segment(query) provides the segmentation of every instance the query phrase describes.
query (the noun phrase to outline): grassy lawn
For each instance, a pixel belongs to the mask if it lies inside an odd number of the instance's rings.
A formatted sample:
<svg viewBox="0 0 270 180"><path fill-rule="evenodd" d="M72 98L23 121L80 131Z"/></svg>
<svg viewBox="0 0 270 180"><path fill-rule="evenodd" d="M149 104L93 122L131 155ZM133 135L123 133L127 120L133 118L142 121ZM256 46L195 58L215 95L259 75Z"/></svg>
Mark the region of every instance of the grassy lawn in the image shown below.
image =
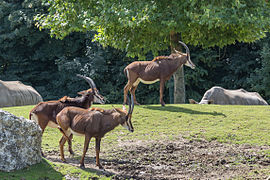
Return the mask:
<svg viewBox="0 0 270 180"><path fill-rule="evenodd" d="M120 143L136 141L148 141L173 140L180 135L185 138L194 140L199 139L205 139L208 141L216 141L224 143L259 145L266 145L270 146L270 108L267 106L250 106L206 105L193 105L189 104L177 105L171 105L167 104L165 108L158 105L147 105L135 106L132 120L135 131L132 134L120 126L105 136L101 142L101 151L105 151L113 148ZM41 163L23 170L9 173L0 172L0 179L65 179L65 176L78 176L82 179L90 177L106 178L106 176L100 174L94 170L84 170L67 164L52 162L44 159ZM44 151L59 151L58 143L61 136L60 132L56 129L47 127L45 131L42 142L42 147ZM1 108L18 116L23 116L27 118L29 112L34 106L24 106L22 107ZM73 142L74 152L80 155L82 152L84 137L75 137ZM92 140L87 154L90 156L94 155L94 140ZM108 109L112 108L112 105L95 105L93 106ZM270 150L262 152L266 154L270 157ZM270 167L266 167L265 171L270 171ZM121 105L113 105L116 107L121 107Z"/></svg>

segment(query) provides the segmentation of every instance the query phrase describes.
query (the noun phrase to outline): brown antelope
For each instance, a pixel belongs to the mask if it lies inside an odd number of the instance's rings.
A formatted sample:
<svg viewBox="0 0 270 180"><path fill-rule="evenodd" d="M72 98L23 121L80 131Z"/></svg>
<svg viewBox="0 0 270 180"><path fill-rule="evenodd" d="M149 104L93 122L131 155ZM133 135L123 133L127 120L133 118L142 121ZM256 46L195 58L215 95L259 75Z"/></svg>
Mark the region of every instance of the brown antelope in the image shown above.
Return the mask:
<svg viewBox="0 0 270 180"><path fill-rule="evenodd" d="M81 97L72 98L65 96L62 98L58 100L53 101L41 102L32 109L29 114L29 119L35 120L39 125L42 128L42 134L47 126L54 128L57 128L56 116L64 107L71 106L81 107L82 108L87 109L91 106L92 102L94 102L104 104L104 99L102 95L100 95L97 89L95 84L91 78L80 75L76 75L86 80L90 86L91 87L90 89L79 92L78 93ZM69 150L71 154L74 154L72 150L71 143L69 146ZM72 139L72 135L70 138Z"/></svg>
<svg viewBox="0 0 270 180"><path fill-rule="evenodd" d="M71 134L80 135L85 137L84 147L82 157L80 163L80 167L84 169L84 161L85 155L88 149L89 144L92 137L95 137L95 141L96 143L95 147L96 151L96 164L101 170L102 168L99 158L100 146L101 138L108 132L112 130L120 124L131 132L135 131L134 130L131 122L131 118L134 106L133 98L131 94L131 103L128 97L127 98L129 102L129 109L127 113L124 104L122 109L116 108L109 110L99 109L95 108L88 110L76 107L66 107L57 115L56 119L59 126L59 130L63 133L63 136L59 142L60 150L61 160L65 162L64 154L64 150L63 150L66 140L71 141L70 136Z"/></svg>
<svg viewBox="0 0 270 180"><path fill-rule="evenodd" d="M165 104L163 100L163 95L164 85L167 80L169 80L175 71L184 64L185 65L193 69L196 68L190 58L190 53L189 49L185 43L178 41L183 45L186 50L186 53L182 53L177 51L177 50L169 56L159 56L155 58L151 61L136 61L128 65L124 70L124 72L128 79L128 81L124 89L124 104L126 104L126 96L129 90L134 97L134 103L138 105L140 104L136 100L135 91L139 83L141 82L145 84L151 84L160 81L160 102L163 107Z"/></svg>

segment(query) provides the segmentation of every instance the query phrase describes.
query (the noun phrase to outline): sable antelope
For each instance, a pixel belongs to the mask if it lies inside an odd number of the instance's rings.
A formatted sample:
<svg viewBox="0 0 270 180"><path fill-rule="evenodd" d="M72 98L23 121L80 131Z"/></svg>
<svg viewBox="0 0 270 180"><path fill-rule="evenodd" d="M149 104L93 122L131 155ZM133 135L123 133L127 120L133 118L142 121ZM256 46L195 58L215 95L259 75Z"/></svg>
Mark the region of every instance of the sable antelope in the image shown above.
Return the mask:
<svg viewBox="0 0 270 180"><path fill-rule="evenodd" d="M128 97L127 98L129 102L129 108L128 113L123 104L123 109L115 108L110 110L98 109L94 108L90 110L86 110L81 108L75 107L66 107L57 115L56 119L59 126L59 130L63 133L63 136L59 142L60 150L61 160L65 162L64 154L64 150L63 150L66 140L71 141L70 136L71 134L80 135L85 137L84 147L82 157L80 163L80 167L84 169L84 161L85 155L88 149L89 144L92 137L95 137L96 145L95 144L96 154L96 164L101 170L102 168L99 158L100 146L101 138L108 132L112 130L120 124L131 132L135 131L134 130L131 122L131 118L134 106L133 98L131 94L131 103Z"/></svg>
<svg viewBox="0 0 270 180"><path fill-rule="evenodd" d="M35 120L39 125L41 128L43 133L48 124L48 126L53 128L57 128L56 115L64 108L68 106L73 106L80 107L86 109L87 109L91 106L92 102L94 102L104 104L104 99L102 95L100 95L93 80L91 78L80 75L76 75L86 80L88 84L89 84L91 88L90 89L79 92L78 93L81 97L72 98L65 96L58 100L53 101L41 102L32 109L29 114L29 119ZM71 143L69 146L69 150L71 154L74 154L72 150ZM70 138L72 139L72 135Z"/></svg>
<svg viewBox="0 0 270 180"><path fill-rule="evenodd" d="M261 97L259 93L255 92L249 92L243 89L230 90L217 86L215 86L210 89L206 91L203 97L199 103L192 99L188 99L191 104L211 104L230 105L268 105L268 103Z"/></svg>
<svg viewBox="0 0 270 180"><path fill-rule="evenodd" d="M124 104L126 104L126 96L129 90L134 97L134 103L138 105L140 104L136 100L135 91L139 83L141 82L145 84L151 84L160 81L160 102L163 107L165 104L163 100L163 95L164 85L167 80L169 80L175 71L184 64L185 65L193 69L196 68L190 58L190 53L189 49L185 43L179 41L179 43L183 45L186 50L186 53L182 53L176 50L169 56L159 56L155 58L151 61L136 61L128 65L124 70L124 72L128 79L128 81L124 89Z"/></svg>

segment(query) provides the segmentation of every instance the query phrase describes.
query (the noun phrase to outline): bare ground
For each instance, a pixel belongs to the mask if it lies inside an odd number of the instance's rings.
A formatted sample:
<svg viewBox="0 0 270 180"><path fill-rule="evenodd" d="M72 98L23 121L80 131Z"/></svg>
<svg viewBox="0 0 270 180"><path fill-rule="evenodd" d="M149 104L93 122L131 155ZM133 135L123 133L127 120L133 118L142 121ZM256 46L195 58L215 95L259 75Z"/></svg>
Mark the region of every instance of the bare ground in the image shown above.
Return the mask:
<svg viewBox="0 0 270 180"><path fill-rule="evenodd" d="M85 161L86 170L93 171L103 174L113 176L112 179L197 179L270 179L270 157L261 152L265 150L269 150L270 146L255 146L245 145L223 144L214 141L210 142L203 140L192 141L179 137L176 141L144 142L140 141L136 142L123 142L113 149L106 152L107 153L101 152L100 155L102 164L105 170L99 170L95 165L95 148L90 146ZM59 156L59 151L55 151L51 152L44 152L48 155L46 158L54 162L61 162ZM79 167L79 162L81 154L67 158L67 163ZM67 176L66 179L76 179L76 177Z"/></svg>

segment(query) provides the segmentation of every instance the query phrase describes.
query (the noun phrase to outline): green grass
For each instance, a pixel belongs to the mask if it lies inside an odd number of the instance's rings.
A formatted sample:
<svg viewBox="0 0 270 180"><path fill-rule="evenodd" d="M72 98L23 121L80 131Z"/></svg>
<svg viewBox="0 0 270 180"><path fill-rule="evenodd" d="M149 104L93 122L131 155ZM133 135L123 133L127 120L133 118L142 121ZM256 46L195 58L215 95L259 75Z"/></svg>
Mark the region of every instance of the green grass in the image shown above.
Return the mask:
<svg viewBox="0 0 270 180"><path fill-rule="evenodd" d="M94 170L89 169L89 168L85 170L66 164L60 163L53 163L45 159L43 159L41 163L32 166L25 169L19 170L12 172L6 173L8 172L0 172L0 179L3 180L11 180L24 179L28 180L37 179L55 180L60 179L65 179L65 175L67 175L70 177L74 177L82 179L94 178L105 179L110 179L102 175L100 175Z"/></svg>
<svg viewBox="0 0 270 180"><path fill-rule="evenodd" d="M102 140L101 151L105 151L114 147L120 142L146 141L173 140L180 135L190 139L198 139L202 138L210 141L215 140L224 143L260 145L270 145L270 110L269 106L251 106L207 105L193 105L189 104L177 105L171 105L167 104L165 108L158 105L149 105L135 106L132 120L135 131L131 134L125 129L119 126L114 130L106 135ZM76 176L79 174L81 178L94 177L103 177L91 171L86 171L66 164L50 162L44 159L40 164L31 167L27 169L9 173L0 173L0 179L10 179L20 177L27 178L35 173L34 179L61 179L67 174ZM60 132L56 129L47 127L45 131L42 142L42 146L43 150L48 151L52 150L59 151L58 143L61 136ZM33 106L25 106L21 107L2 108L18 116L23 116L28 118L28 114ZM80 155L82 152L84 137L75 137L73 142L74 152ZM94 145L93 139L88 149L88 154L94 155ZM108 109L112 108L112 105L93 105L96 107L100 107ZM263 152L270 157L270 150ZM121 107L121 105L113 105L116 107ZM51 175L44 175L48 173Z"/></svg>

